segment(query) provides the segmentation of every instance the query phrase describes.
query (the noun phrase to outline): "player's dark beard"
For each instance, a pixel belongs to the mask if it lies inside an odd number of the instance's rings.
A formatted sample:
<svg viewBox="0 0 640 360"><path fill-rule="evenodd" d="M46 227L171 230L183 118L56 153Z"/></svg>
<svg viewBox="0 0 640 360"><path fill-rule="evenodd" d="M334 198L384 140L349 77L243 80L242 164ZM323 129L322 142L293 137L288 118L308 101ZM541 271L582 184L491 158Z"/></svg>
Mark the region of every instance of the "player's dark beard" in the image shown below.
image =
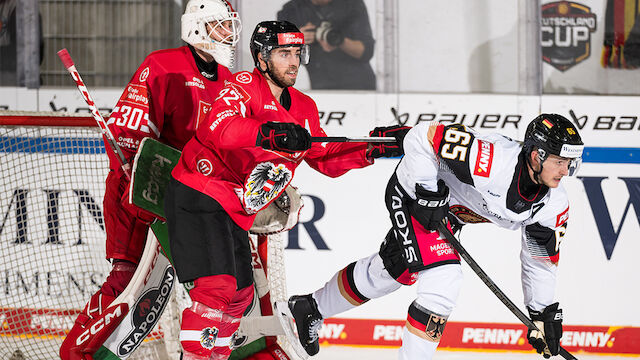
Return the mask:
<svg viewBox="0 0 640 360"><path fill-rule="evenodd" d="M296 69L295 66L290 66L287 70L280 73L277 73L274 71L275 67L272 61L269 61L268 66L270 76L273 82L281 88L284 88L295 85L295 80L290 80L285 77L285 73L291 70Z"/></svg>

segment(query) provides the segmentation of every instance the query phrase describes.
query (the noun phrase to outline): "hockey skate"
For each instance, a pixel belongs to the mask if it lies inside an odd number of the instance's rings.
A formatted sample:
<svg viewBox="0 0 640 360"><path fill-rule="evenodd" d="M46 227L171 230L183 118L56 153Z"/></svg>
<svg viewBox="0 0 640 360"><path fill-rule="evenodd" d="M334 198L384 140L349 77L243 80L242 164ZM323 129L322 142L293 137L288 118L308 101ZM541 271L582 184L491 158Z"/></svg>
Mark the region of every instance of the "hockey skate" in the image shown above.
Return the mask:
<svg viewBox="0 0 640 360"><path fill-rule="evenodd" d="M300 342L307 353L312 356L319 352L319 340L318 333L324 320L318 310L317 305L311 294L307 295L301 296L291 296L288 302L288 306L295 321L296 326Z"/></svg>

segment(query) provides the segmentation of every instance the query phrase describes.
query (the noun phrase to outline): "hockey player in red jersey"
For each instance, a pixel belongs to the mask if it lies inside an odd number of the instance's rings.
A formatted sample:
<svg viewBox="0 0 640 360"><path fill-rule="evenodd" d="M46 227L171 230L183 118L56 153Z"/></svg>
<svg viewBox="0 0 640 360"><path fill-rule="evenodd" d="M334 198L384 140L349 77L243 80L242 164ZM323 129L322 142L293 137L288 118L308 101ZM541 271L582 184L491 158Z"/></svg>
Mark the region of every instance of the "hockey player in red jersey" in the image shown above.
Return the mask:
<svg viewBox="0 0 640 360"><path fill-rule="evenodd" d="M227 79L231 79L231 72L227 69L233 65L236 45L241 27L238 15L225 0L190 0L182 18L182 38L188 45L173 49L156 51L147 56L125 88L108 121L108 125L128 161L132 161L141 140L146 137L151 137L179 149L183 148L210 111L215 98ZM79 359L83 350L76 345L76 339L124 289L130 280L141 257L152 216L130 204L127 198L129 181L125 175L115 154L109 153L110 171L107 177L103 208L105 216L106 240L106 258L112 260L113 267L104 284L91 298L61 346L60 353L62 359Z"/></svg>
<svg viewBox="0 0 640 360"><path fill-rule="evenodd" d="M253 72L242 72L235 74L218 96L208 119L198 129L195 135L184 148L180 161L174 169L165 197L165 206L171 250L177 275L181 282L195 282L190 294L194 306L184 310L180 336L184 359L226 359L231 352L230 345L242 314L253 298L253 281L248 232L258 211L265 208L278 197L292 180L296 168L303 160L321 173L334 177L353 169L370 165L377 156L400 156L402 150L397 144L372 146L355 143L311 143L311 136L326 136L320 125L317 107L312 99L293 88L300 64L308 61L308 50L302 34L295 25L285 21L259 22L253 33L249 46L256 66ZM408 129L394 127L375 130L374 136L387 135L401 139Z"/></svg>
<svg viewBox="0 0 640 360"><path fill-rule="evenodd" d="M556 114L542 114L529 123L523 144L498 134L480 134L460 124L420 123L404 137L404 155L388 184L385 197L392 225L378 253L356 261L337 273L324 287L311 294L291 297L288 304L294 317L302 345L311 356L318 352L318 331L324 318L333 316L417 281L417 299L410 305L399 359L432 359L455 304L462 280L459 255L435 229L446 216L455 228L467 223L490 222L507 229L521 229L522 284L525 304L532 319L540 331L529 331L527 337L532 346L546 358L559 353L559 342L562 335L562 311L554 300L559 247L567 225L569 206L567 196L559 181L565 176L576 174L584 146L576 128L568 119Z"/></svg>

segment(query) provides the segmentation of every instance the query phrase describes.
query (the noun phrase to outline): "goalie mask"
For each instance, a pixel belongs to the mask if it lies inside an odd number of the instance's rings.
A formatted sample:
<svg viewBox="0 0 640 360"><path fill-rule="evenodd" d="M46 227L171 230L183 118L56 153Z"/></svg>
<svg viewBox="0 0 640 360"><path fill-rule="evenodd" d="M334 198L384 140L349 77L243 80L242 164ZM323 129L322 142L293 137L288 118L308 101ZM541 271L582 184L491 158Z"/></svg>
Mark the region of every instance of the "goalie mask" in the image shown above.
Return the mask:
<svg viewBox="0 0 640 360"><path fill-rule="evenodd" d="M241 22L237 13L226 0L190 0L181 19L181 36L184 41L194 47L212 55L217 63L231 69L234 64L236 47L241 29Z"/></svg>
<svg viewBox="0 0 640 360"><path fill-rule="evenodd" d="M264 21L257 25L252 35L250 42L250 50L256 67L263 73L267 73L273 78L268 62L273 49L283 47L299 47L301 52L300 55L300 64L305 65L309 63L309 49L308 45L304 44L304 34L293 24L287 21ZM262 54L262 58L267 64L267 68L263 71L258 60L258 53Z"/></svg>
<svg viewBox="0 0 640 360"><path fill-rule="evenodd" d="M535 171L537 177L542 171L542 165L547 158L551 154L564 158L569 159L568 170L569 176L575 176L581 164L584 144L576 128L569 120L562 116L557 114L541 114L532 121L528 126L525 135L524 148L528 156L535 148L538 152L538 158L541 163L540 171ZM531 158L527 156L527 162Z"/></svg>

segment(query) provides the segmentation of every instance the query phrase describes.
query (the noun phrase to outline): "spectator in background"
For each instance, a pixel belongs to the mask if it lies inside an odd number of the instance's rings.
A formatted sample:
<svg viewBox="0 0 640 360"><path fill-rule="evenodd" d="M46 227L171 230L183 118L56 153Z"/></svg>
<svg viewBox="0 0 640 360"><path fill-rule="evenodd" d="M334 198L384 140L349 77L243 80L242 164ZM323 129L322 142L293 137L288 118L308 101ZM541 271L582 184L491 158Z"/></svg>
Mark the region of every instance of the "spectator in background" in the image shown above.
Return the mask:
<svg viewBox="0 0 640 360"><path fill-rule="evenodd" d="M17 63L18 51L17 21L16 16L18 0L0 0L0 86L24 86L24 75L19 80ZM43 57L43 50L44 46L42 32L42 17L38 14L38 34L40 50L40 57L39 62L42 63Z"/></svg>
<svg viewBox="0 0 640 360"><path fill-rule="evenodd" d="M306 66L310 77L311 89L343 89L376 90L376 78L369 61L373 55L375 41L372 36L372 32L366 7L362 0L291 0L284 4L282 10L277 13L278 20L287 20L298 26L305 36L305 43L311 45L310 63Z"/></svg>
<svg viewBox="0 0 640 360"><path fill-rule="evenodd" d="M0 85L5 86L17 86L17 70L16 66L17 62L16 43L16 0L0 0Z"/></svg>

